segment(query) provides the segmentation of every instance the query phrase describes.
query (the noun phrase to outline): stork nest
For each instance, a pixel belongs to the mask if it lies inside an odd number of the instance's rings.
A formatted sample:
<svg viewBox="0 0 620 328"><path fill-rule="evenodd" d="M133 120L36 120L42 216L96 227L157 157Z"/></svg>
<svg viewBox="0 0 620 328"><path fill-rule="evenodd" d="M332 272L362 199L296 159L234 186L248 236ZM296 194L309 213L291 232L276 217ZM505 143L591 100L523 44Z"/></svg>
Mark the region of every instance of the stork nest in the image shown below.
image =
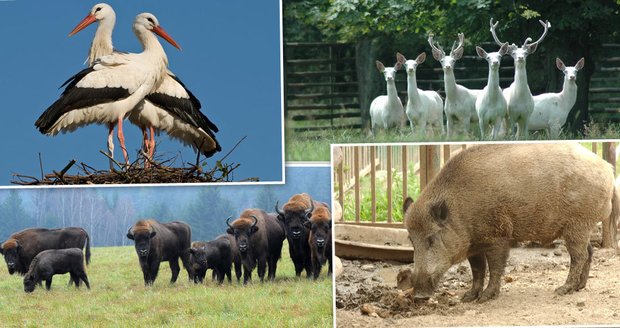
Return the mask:
<svg viewBox="0 0 620 328"><path fill-rule="evenodd" d="M89 165L81 162L78 165L76 159L71 160L60 172L53 169L52 173L43 174L43 170L41 167L41 177L39 178L33 176L14 173L11 184L26 186L76 185L138 184L169 183L199 183L230 182L234 181L234 171L242 164L234 163L223 163L224 159L232 152L232 150L221 159L216 161L214 166L209 167L204 160L201 164L201 154L197 156L195 163L186 163L181 167L173 167L174 163L177 162L178 156L163 159L161 157L150 160L141 150L134 162L127 165L121 164L113 159L103 151L99 151L114 163L114 168L107 170L96 169ZM248 178L238 181L259 181L259 178ZM72 168L75 173L68 174Z"/></svg>

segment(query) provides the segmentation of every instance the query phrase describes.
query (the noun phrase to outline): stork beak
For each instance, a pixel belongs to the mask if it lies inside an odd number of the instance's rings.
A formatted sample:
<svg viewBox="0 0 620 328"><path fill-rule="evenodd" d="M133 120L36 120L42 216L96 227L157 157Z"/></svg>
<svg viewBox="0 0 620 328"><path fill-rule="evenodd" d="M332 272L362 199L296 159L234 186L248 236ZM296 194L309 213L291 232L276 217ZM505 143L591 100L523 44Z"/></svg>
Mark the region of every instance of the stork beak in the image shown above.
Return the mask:
<svg viewBox="0 0 620 328"><path fill-rule="evenodd" d="M181 48L175 40L170 36L167 33L161 26L155 26L152 30L153 32L164 39L176 48L180 50L181 50Z"/></svg>
<svg viewBox="0 0 620 328"><path fill-rule="evenodd" d="M72 36L96 21L96 17L94 15L90 14L88 14L69 34L68 36Z"/></svg>

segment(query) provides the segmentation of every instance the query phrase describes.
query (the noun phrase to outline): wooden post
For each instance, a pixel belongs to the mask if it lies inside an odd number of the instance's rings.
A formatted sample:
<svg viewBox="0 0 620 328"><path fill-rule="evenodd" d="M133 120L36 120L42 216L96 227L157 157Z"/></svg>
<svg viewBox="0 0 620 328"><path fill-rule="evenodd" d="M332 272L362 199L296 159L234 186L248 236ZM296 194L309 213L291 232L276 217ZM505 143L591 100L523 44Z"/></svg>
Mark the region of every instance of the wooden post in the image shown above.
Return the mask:
<svg viewBox="0 0 620 328"><path fill-rule="evenodd" d="M407 189L407 182L408 176L407 178L408 171L408 167L407 146L402 146L402 181L403 187L402 185L403 190L402 195L402 201L404 202L408 194Z"/></svg>
<svg viewBox="0 0 620 328"><path fill-rule="evenodd" d="M342 159L338 165L337 169L338 173L337 175L338 179L338 200L340 204L343 209L342 217L342 221L344 221L344 183L345 181L344 174L345 150L349 147L344 147L340 150L342 150L342 154L343 158Z"/></svg>
<svg viewBox="0 0 620 328"><path fill-rule="evenodd" d="M360 182L360 177L359 153L360 147L353 147L354 157L354 179L355 207L355 222L358 223L360 222L360 187L361 189Z"/></svg>
<svg viewBox="0 0 620 328"><path fill-rule="evenodd" d="M421 190L423 190L437 173L439 172L440 168L440 146L432 145L427 146L420 146L420 182Z"/></svg>
<svg viewBox="0 0 620 328"><path fill-rule="evenodd" d="M387 167L386 169L387 175L387 222L392 224L392 146L387 146Z"/></svg>
<svg viewBox="0 0 620 328"><path fill-rule="evenodd" d="M443 160L444 164L450 159L451 155L451 146L449 145L444 145L443 148Z"/></svg>
<svg viewBox="0 0 620 328"><path fill-rule="evenodd" d="M370 175L371 173L371 181L370 179L371 187L371 207L372 215L371 219L373 223L376 223L376 146L370 146L370 154L371 170Z"/></svg>
<svg viewBox="0 0 620 328"><path fill-rule="evenodd" d="M617 235L617 222L614 220L610 220L610 218L605 218L602 223L602 242L601 246L604 248L617 248L617 243L616 239ZM614 177L615 175L615 166L616 162L615 149L615 143L604 142L602 145L602 153L603 159L609 162L613 166L614 170Z"/></svg>

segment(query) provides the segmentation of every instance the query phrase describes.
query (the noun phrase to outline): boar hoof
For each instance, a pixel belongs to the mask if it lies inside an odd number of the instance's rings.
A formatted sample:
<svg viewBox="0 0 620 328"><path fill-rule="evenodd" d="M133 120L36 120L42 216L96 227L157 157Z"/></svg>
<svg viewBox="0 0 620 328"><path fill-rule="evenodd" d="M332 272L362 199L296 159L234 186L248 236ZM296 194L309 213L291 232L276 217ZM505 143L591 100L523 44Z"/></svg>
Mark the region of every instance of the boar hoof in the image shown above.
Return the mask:
<svg viewBox="0 0 620 328"><path fill-rule="evenodd" d="M461 299L462 302L472 302L479 299L480 298L481 290L470 290L466 292Z"/></svg>
<svg viewBox="0 0 620 328"><path fill-rule="evenodd" d="M478 303L481 303L497 298L499 294L499 291L491 291L487 289L487 290L484 291L478 300Z"/></svg>
<svg viewBox="0 0 620 328"><path fill-rule="evenodd" d="M565 285L562 286L555 289L555 294L559 295L563 295L572 294L575 290L575 288L571 286L569 286L565 284Z"/></svg>

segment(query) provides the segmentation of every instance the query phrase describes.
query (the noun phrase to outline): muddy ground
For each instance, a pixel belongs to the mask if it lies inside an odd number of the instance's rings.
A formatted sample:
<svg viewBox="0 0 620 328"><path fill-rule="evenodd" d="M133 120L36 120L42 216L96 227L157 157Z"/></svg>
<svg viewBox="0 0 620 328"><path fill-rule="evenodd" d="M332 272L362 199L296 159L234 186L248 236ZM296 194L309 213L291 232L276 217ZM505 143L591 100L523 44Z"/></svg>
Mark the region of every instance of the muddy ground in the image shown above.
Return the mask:
<svg viewBox="0 0 620 328"><path fill-rule="evenodd" d="M554 289L563 284L568 274L569 256L564 246L558 245L554 248L516 248L511 250L499 297L486 303L461 303L460 298L471 286L471 272L467 261L452 267L444 277L435 295L427 305L413 304L411 288L404 291L396 288L398 272L411 266L400 263L343 260L344 272L337 278L336 289L337 327L429 326L536 325L620 324L620 252L608 249L595 249L589 280L585 289L570 295L558 296L553 293Z"/></svg>

